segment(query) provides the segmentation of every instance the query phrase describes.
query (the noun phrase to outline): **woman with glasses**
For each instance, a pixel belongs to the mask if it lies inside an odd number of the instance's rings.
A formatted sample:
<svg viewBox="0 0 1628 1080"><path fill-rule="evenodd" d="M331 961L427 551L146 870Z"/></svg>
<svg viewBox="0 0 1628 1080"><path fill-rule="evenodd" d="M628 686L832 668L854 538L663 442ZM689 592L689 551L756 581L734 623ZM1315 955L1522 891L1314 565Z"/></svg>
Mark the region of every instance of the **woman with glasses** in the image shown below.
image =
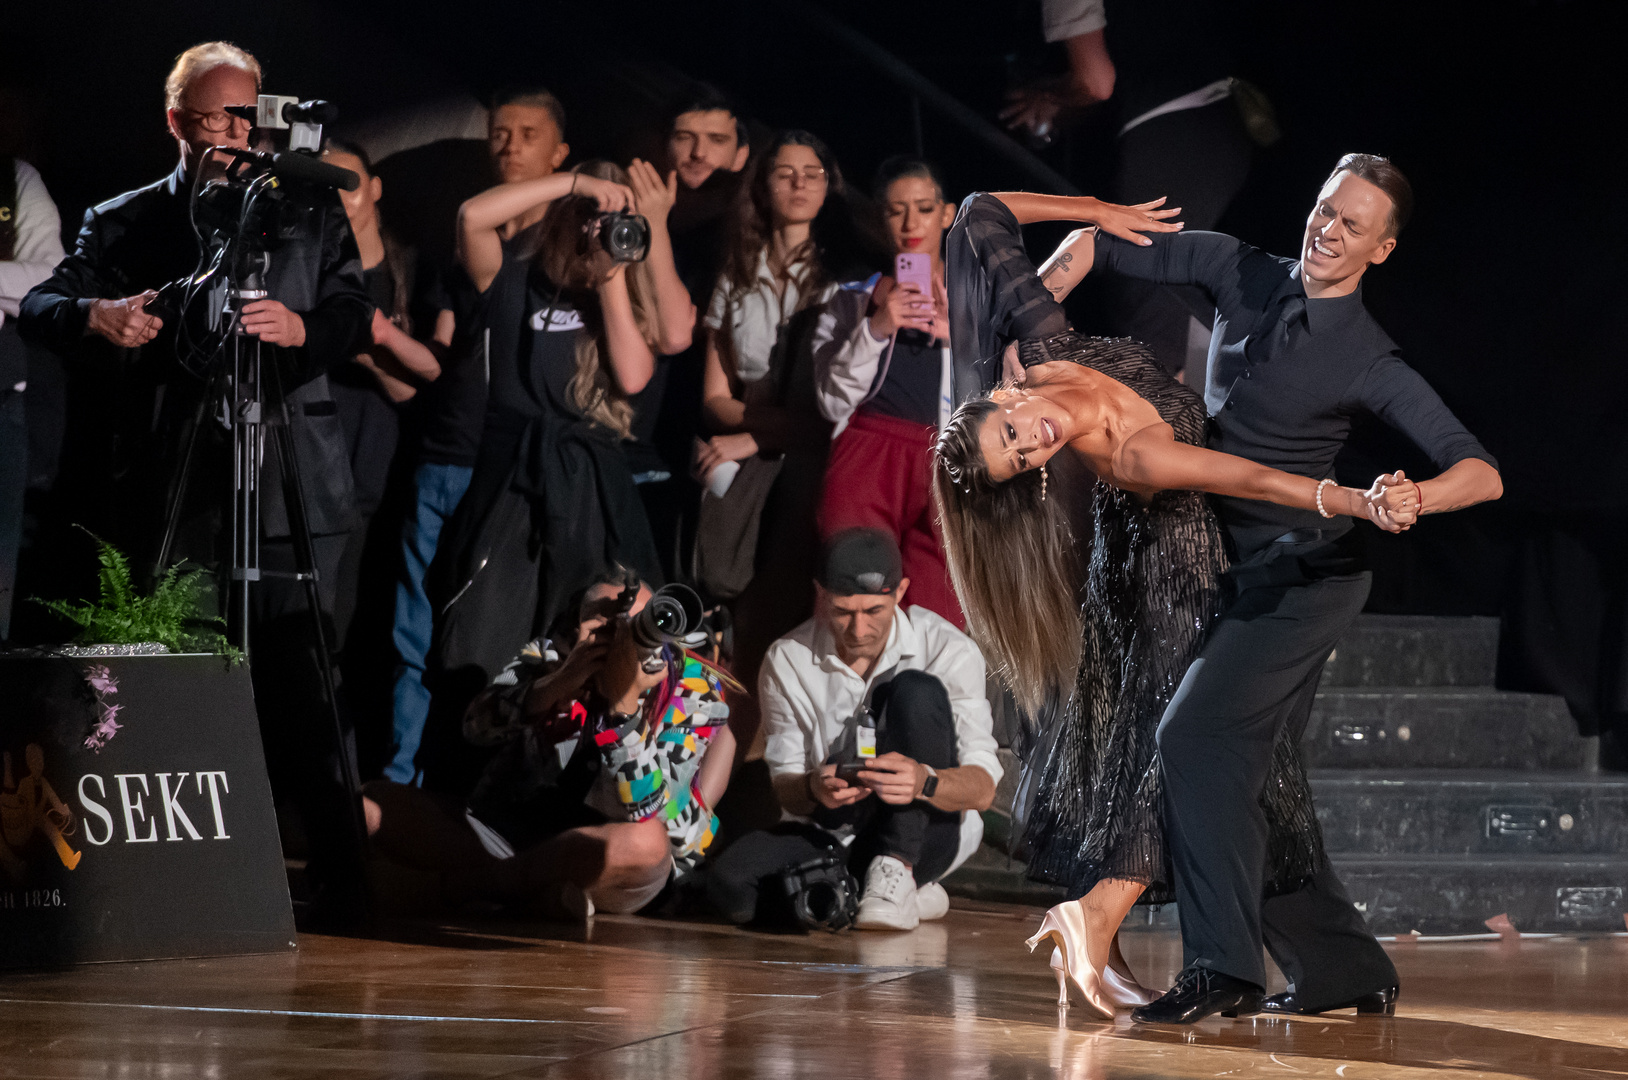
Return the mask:
<svg viewBox="0 0 1628 1080"><path fill-rule="evenodd" d="M703 420L717 433L699 445L695 475L709 487L697 540L699 579L719 599L732 599L736 625L734 672L750 686L767 644L808 617L817 541L814 521L831 429L815 400L811 341L820 308L846 282L861 283L886 265L888 248L880 226L851 202L838 163L823 141L806 131L778 133L751 167L732 215L722 273L703 322L707 332ZM721 535L710 526L720 519L719 508L754 496L761 510L755 547L742 543L734 580L744 588L727 588L704 568L715 565L718 546L734 544L736 534ZM742 727L733 716L743 746L750 743L755 716ZM739 507L749 519L756 507Z"/></svg>

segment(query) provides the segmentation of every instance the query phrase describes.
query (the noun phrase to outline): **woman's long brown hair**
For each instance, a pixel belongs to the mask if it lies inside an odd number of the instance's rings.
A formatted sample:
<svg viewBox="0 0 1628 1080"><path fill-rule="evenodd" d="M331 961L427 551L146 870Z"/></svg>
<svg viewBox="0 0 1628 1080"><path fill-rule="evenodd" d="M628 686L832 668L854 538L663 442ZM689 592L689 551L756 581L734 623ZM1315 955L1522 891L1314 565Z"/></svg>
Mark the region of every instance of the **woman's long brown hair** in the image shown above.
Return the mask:
<svg viewBox="0 0 1628 1080"><path fill-rule="evenodd" d="M1002 483L991 478L979 440L980 430L997 405L988 398L963 403L940 433L933 460L932 487L951 576L971 633L1026 713L1036 715L1046 700L1065 701L1072 692L1078 673L1082 624L1077 598L1079 568L1063 498L1043 499L1040 470L1026 471Z"/></svg>
<svg viewBox="0 0 1628 1080"><path fill-rule="evenodd" d="M539 230L537 264L549 282L569 293L584 322L584 331L577 339L574 374L569 386L572 401L587 418L611 430L623 439L629 437L634 410L626 394L617 383L602 352L605 331L592 277L591 256L597 241L588 234L588 227L599 212L595 201L580 195L555 201L549 208ZM642 337L654 349L657 338L653 308L654 290L652 274L645 260L627 264L624 269L634 316ZM601 160L582 163L574 171L626 185L629 179L625 171L613 163Z"/></svg>

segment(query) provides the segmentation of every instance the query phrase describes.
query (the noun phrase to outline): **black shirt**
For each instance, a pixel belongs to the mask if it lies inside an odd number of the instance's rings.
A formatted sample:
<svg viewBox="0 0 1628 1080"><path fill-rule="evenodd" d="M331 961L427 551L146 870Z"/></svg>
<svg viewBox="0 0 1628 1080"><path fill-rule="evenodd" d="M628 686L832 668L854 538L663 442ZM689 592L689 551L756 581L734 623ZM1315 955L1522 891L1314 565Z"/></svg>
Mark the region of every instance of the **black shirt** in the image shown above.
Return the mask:
<svg viewBox="0 0 1628 1080"><path fill-rule="evenodd" d="M1098 233L1094 268L1167 284L1190 284L1206 288L1217 306L1204 399L1212 420L1209 448L1313 479L1332 477L1335 461L1360 413L1369 413L1411 439L1441 470L1469 457L1497 464L1422 377L1399 358L1396 346L1363 307L1361 288L1342 298L1308 299L1301 284L1298 260L1271 255L1224 234L1196 231L1155 237L1145 248ZM1213 503L1240 559L1247 559L1290 530L1319 530L1326 539L1351 529L1352 518L1322 519L1315 510L1299 510L1256 501L1217 497Z"/></svg>
<svg viewBox="0 0 1628 1080"><path fill-rule="evenodd" d="M441 376L420 390L422 429L419 458L426 463L472 467L477 459L487 399L487 368L483 334L477 320L478 300L471 282L461 268L451 264L427 276L420 307L430 319L445 310L454 313L455 335L443 361ZM433 333L433 323L425 328Z"/></svg>
<svg viewBox="0 0 1628 1080"><path fill-rule="evenodd" d="M884 353L884 362L887 366L880 386L862 408L868 411L928 426L936 426L939 418L939 404L942 368L942 344L918 331L900 330L896 338L889 357Z"/></svg>

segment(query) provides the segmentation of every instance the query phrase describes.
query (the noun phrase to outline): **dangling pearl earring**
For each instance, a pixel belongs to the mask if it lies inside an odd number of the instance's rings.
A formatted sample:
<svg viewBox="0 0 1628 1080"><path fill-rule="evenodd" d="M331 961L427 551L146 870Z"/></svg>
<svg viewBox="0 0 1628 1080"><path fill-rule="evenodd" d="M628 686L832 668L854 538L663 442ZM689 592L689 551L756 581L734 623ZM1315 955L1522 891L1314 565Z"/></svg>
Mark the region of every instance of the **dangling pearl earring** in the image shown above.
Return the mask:
<svg viewBox="0 0 1628 1080"><path fill-rule="evenodd" d="M1044 464L1041 471L1042 479L1042 501L1045 501L1047 496L1047 486L1048 472Z"/></svg>

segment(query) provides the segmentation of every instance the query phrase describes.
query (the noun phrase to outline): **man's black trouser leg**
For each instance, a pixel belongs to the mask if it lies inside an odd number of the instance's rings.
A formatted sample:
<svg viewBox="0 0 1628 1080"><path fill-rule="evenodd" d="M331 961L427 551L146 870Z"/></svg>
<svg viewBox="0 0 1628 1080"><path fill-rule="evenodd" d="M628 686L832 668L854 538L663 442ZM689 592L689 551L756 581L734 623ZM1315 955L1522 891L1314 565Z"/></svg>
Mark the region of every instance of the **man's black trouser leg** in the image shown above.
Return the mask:
<svg viewBox="0 0 1628 1080"><path fill-rule="evenodd" d="M1353 904L1340 879L1326 859L1314 877L1294 892L1264 899L1261 912L1265 947L1295 992L1300 1007L1312 1012L1339 1005L1366 993L1396 985L1399 979L1392 963ZM1303 737L1315 699L1316 677L1307 683L1292 708L1287 736L1298 744Z"/></svg>
<svg viewBox="0 0 1628 1080"><path fill-rule="evenodd" d="M1396 973L1327 865L1307 887L1263 906L1261 897L1267 863L1267 824L1259 803L1276 739L1286 730L1296 737L1304 729L1320 673L1330 651L1361 610L1371 578L1367 573L1323 579L1300 585L1247 589L1220 619L1169 705L1157 733L1166 779L1166 818L1187 964L1203 966L1264 987L1263 937L1311 1008L1395 984Z"/></svg>
<svg viewBox="0 0 1628 1080"><path fill-rule="evenodd" d="M917 884L932 882L949 870L959 849L961 813L942 811L920 801L905 805L889 805L873 795L857 805L856 837L850 851L850 868L862 881L871 859L889 854L912 866ZM897 752L938 770L958 766L953 713L945 687L936 677L921 671L904 671L877 690L872 702L879 713L878 754Z"/></svg>

